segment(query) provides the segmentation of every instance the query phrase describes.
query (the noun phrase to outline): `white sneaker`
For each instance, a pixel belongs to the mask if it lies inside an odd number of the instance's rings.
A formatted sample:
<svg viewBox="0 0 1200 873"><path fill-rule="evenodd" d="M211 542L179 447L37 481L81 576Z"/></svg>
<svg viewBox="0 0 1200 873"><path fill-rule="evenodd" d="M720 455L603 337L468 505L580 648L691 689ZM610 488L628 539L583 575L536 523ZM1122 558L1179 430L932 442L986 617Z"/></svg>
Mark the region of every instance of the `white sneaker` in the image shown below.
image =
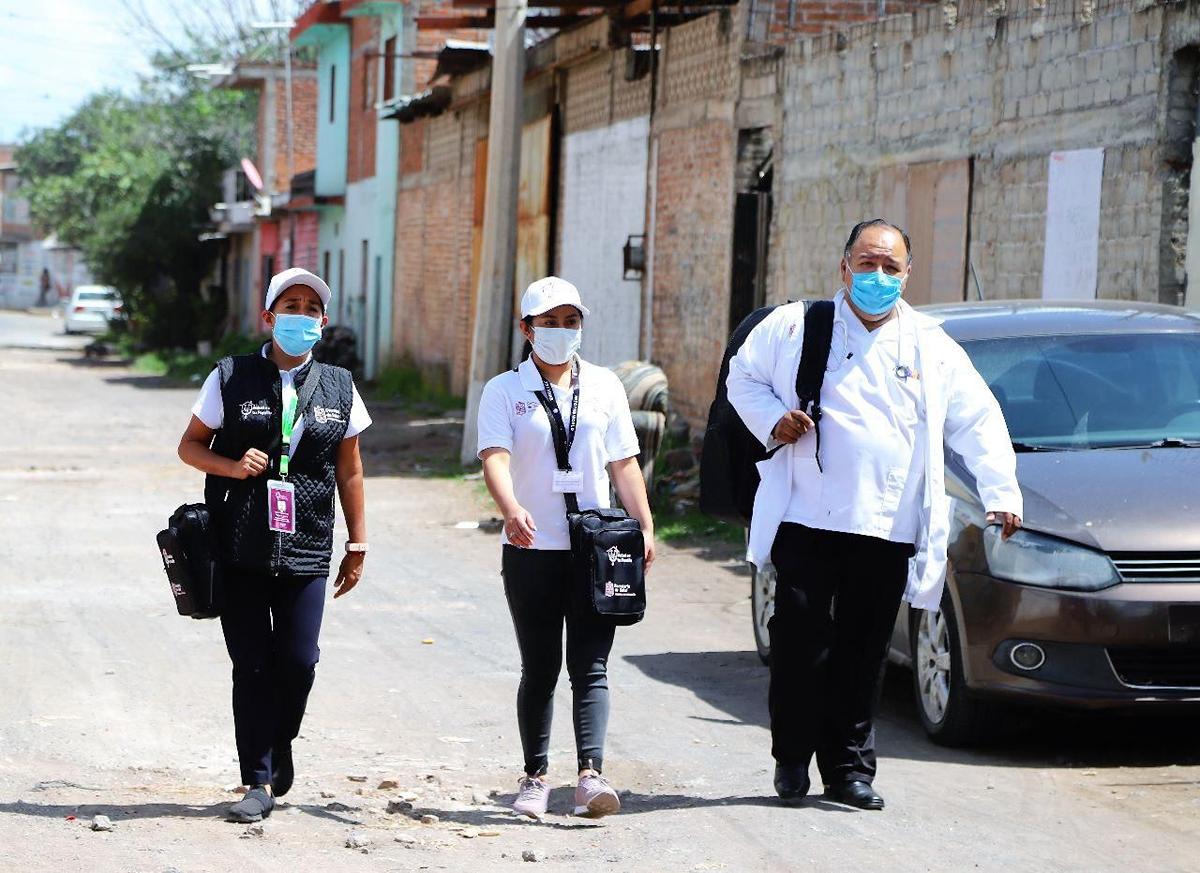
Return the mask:
<svg viewBox="0 0 1200 873"><path fill-rule="evenodd" d="M580 778L575 795L575 815L597 818L618 812L620 808L619 796L606 779L598 775L586 775Z"/></svg>
<svg viewBox="0 0 1200 873"><path fill-rule="evenodd" d="M536 819L541 819L547 811L550 789L546 782L540 778L528 776L523 776L519 782L519 788L517 797L512 806L514 812Z"/></svg>

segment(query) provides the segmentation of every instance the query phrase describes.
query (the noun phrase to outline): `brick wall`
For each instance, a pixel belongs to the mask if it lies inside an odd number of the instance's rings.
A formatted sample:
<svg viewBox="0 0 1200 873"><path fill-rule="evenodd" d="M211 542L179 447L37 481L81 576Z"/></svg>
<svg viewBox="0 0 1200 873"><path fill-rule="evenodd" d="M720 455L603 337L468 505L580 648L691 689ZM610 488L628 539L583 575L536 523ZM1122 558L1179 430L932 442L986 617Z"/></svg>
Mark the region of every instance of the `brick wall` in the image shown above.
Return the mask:
<svg viewBox="0 0 1200 873"><path fill-rule="evenodd" d="M421 2L409 4L407 8L410 16L406 25L415 36L409 44L419 52L435 52L440 50L448 40L453 40L489 44L491 30L467 29L417 29L411 17L417 15L461 16L470 10L454 6L453 0L421 0ZM411 63L411 87L414 92L420 92L430 86L437 63L434 58L418 58Z"/></svg>
<svg viewBox="0 0 1200 873"><path fill-rule="evenodd" d="M319 275L323 268L320 262L319 249L319 218L316 210L307 212L293 213L291 217L291 228L293 247L291 266L301 267ZM332 283L332 277L321 276L328 283Z"/></svg>
<svg viewBox="0 0 1200 873"><path fill-rule="evenodd" d="M318 84L316 77L312 75L294 76L292 89L293 149L292 174L302 173L316 169L316 111ZM277 128L279 135L278 157L276 167L277 178L282 180L280 190L288 190L291 181L286 174L287 168L286 153L287 141L285 80L281 79L279 97L277 101Z"/></svg>
<svg viewBox="0 0 1200 873"><path fill-rule="evenodd" d="M264 146L264 138L273 133L274 143L270 152L274 158L272 167L259 166L260 172L272 171L274 193L285 192L291 187L288 171L287 79L281 71L273 79L273 84L269 83L259 89L259 114L258 118L259 160L268 151ZM293 152L292 175L314 170L316 162L316 107L318 88L315 73L294 71L292 90L292 144ZM267 119L267 112L273 108L273 119Z"/></svg>
<svg viewBox="0 0 1200 873"><path fill-rule="evenodd" d="M740 45L734 16L720 11L672 29L664 35L657 105L651 135L657 149L657 164L652 171L656 193L652 258L652 360L663 368L669 380L672 407L689 420L695 429L702 426L711 399L728 330L736 136L734 109Z"/></svg>
<svg viewBox="0 0 1200 873"><path fill-rule="evenodd" d="M381 50L379 39L379 20L373 16L362 16L351 19L351 51L349 97L349 125L347 183L351 184L374 176L377 115L375 104L382 98L378 91L378 70L379 58L375 57Z"/></svg>
<svg viewBox="0 0 1200 873"><path fill-rule="evenodd" d="M728 331L728 320L735 147L731 126L726 120L713 120L698 125L667 130L658 135L656 234L654 238L653 360L667 373L673 408L690 421L695 429L703 423L713 392Z"/></svg>
<svg viewBox="0 0 1200 873"><path fill-rule="evenodd" d="M883 17L911 12L923 5L932 5L940 0L883 0L882 4L877 0L753 0L749 5L747 17L747 32L750 38L765 41L786 41L797 36L823 33L849 24L875 20L880 17L881 5Z"/></svg>
<svg viewBox="0 0 1200 873"><path fill-rule="evenodd" d="M787 48L781 104L782 142L778 157L771 248L771 295L776 301L793 295L797 286L812 294L832 291L840 248L853 222L880 213L885 203L881 178L891 166L970 159L970 257L989 298L1040 297L1049 155L1051 151L1103 147L1105 151L1100 221L1099 296L1177 302L1181 280L1173 264L1159 275L1164 211L1163 180L1172 174L1159 152L1165 99L1163 38L1171 13L1156 4L1135 12L1131 4L1110 0L1086 4L1062 0L1008 3L949 3L795 43Z"/></svg>
<svg viewBox="0 0 1200 873"><path fill-rule="evenodd" d="M478 139L486 134L486 104L478 101L451 112L401 126L402 161L397 198L396 245L397 268L394 285L394 357L397 363L415 365L429 382L461 396L466 394L472 332L472 287L473 223L477 197L483 194L475 191L475 156Z"/></svg>

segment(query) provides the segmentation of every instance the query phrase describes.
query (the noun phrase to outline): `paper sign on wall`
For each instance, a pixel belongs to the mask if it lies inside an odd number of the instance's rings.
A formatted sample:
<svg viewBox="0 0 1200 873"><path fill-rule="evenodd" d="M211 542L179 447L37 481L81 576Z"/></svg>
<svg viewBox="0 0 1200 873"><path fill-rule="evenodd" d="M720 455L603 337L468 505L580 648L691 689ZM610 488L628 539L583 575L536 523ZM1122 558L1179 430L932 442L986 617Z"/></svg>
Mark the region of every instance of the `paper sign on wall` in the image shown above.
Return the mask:
<svg viewBox="0 0 1200 873"><path fill-rule="evenodd" d="M1099 227L1104 150L1100 148L1052 152L1049 161L1042 295L1044 299L1095 299L1097 291Z"/></svg>

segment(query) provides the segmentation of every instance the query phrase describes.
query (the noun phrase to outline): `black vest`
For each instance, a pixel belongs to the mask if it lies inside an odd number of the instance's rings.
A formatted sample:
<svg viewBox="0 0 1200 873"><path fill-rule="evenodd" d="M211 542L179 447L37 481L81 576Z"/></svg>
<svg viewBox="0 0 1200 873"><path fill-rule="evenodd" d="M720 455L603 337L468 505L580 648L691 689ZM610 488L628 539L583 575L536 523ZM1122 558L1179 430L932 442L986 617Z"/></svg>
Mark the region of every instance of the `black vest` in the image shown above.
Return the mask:
<svg viewBox="0 0 1200 873"><path fill-rule="evenodd" d="M278 368L273 362L258 354L223 358L218 364L225 420L212 445L213 452L230 459L240 459L250 447L263 451L270 458L268 469L258 476L241 480L209 475L206 479L205 500L216 519L223 562L240 570L278 575L313 576L329 574L333 540L336 454L347 428L353 399L352 375L343 368L321 364L314 375L319 381L304 411L304 430L289 463L288 481L295 487L296 532L290 535L271 531L268 526L267 480L279 478L279 461L282 449L282 384ZM295 388L299 396L314 367L310 363L295 374Z"/></svg>

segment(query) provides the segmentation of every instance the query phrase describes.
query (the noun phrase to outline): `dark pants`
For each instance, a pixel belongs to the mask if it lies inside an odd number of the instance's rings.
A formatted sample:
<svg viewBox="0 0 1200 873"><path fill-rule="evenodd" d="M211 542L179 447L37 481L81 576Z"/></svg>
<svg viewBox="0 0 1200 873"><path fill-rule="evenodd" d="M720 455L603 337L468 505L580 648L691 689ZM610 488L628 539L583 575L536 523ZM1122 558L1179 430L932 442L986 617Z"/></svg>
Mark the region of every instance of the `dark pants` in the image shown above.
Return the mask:
<svg viewBox="0 0 1200 873"><path fill-rule="evenodd" d="M562 667L564 622L566 629L566 658L573 699L573 718L579 768L602 769L604 743L609 711L607 662L614 640L615 626L583 611L577 601L573 582L571 556L568 551L523 549L507 545L503 549L502 566L505 592L512 616L521 657L522 671L517 700L518 723L527 774L540 775L547 771L554 691Z"/></svg>
<svg viewBox="0 0 1200 873"><path fill-rule="evenodd" d="M226 571L225 580L226 603L220 620L233 667L233 712L242 783L249 786L272 782L272 749L287 747L298 734L319 658L318 637L322 618L326 577L275 577Z"/></svg>
<svg viewBox="0 0 1200 873"><path fill-rule="evenodd" d="M865 536L816 530L787 522L780 527L771 555L777 574L775 612L770 624L771 653L769 702L774 757L778 763L807 768L814 753L825 785L857 780L872 782L876 772L874 719L883 664L905 585L913 546Z"/></svg>

